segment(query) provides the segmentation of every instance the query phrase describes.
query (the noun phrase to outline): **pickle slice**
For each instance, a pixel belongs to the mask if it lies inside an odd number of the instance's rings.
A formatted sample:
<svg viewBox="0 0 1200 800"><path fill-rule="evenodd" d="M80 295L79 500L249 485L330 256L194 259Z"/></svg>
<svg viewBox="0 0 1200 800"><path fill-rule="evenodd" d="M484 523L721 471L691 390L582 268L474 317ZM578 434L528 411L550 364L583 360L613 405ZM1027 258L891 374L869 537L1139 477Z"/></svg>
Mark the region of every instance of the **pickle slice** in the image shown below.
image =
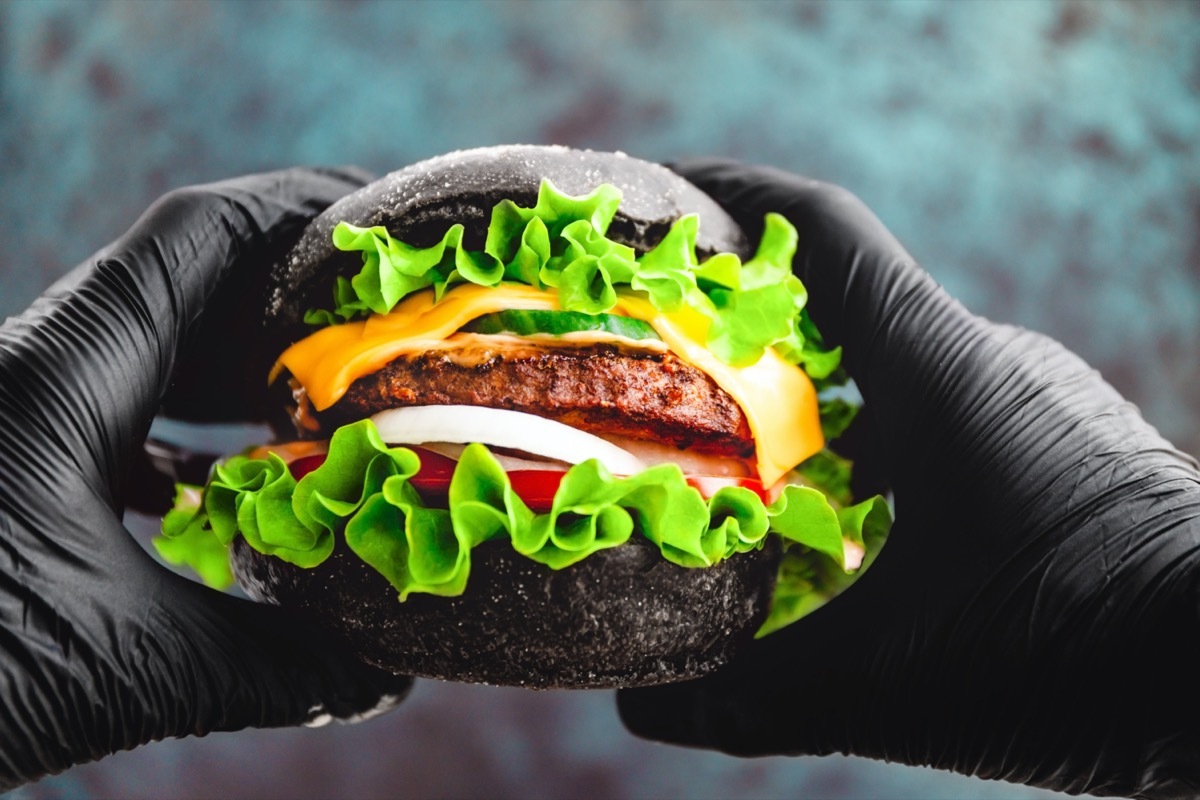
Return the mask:
<svg viewBox="0 0 1200 800"><path fill-rule="evenodd" d="M600 331L633 340L661 339L650 324L641 320L610 314L587 314L579 312L546 310L507 310L484 315L465 325L462 331L486 334L509 334L525 336L536 334L545 334L557 336L579 331Z"/></svg>

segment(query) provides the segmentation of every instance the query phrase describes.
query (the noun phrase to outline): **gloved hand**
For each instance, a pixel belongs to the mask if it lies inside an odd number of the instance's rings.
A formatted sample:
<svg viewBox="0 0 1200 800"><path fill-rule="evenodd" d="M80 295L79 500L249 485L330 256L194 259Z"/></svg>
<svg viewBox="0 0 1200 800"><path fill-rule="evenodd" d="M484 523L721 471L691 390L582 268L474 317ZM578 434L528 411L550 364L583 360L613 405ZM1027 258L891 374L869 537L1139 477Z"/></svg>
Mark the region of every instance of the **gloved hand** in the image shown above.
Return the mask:
<svg viewBox="0 0 1200 800"><path fill-rule="evenodd" d="M0 326L0 764L0 790L113 752L165 737L361 716L399 702L410 682L339 657L337 649L274 609L208 590L156 565L122 527L128 475L173 373L173 366L214 294L225 299L206 322L217 327L238 324L237 318L212 319L236 305L237 295L217 292L221 284L247 286L268 267L281 242L292 241L312 216L363 182L350 172L292 170L177 191L157 202L126 235L57 283L25 313ZM235 376L240 355L252 349L243 344L222 354ZM211 374L215 400L230 380ZM201 357L204 347L191 347L193 365L213 362ZM202 409L205 399L192 395L183 407ZM185 381L193 391L202 380Z"/></svg>
<svg viewBox="0 0 1200 800"><path fill-rule="evenodd" d="M1172 447L1087 364L1048 337L976 317L941 290L861 202L839 188L777 171L717 161L694 161L675 167L731 211L754 239L766 211L782 212L801 233L796 271L809 289L811 314L828 341L844 346L845 363L864 397L874 462L893 485L896 523L879 559L846 594L788 629L759 641L745 656L711 678L674 686L626 691L619 696L620 713L629 729L646 737L744 755L848 753L1074 792L1161 798L1200 796L1200 479L1195 461Z"/></svg>

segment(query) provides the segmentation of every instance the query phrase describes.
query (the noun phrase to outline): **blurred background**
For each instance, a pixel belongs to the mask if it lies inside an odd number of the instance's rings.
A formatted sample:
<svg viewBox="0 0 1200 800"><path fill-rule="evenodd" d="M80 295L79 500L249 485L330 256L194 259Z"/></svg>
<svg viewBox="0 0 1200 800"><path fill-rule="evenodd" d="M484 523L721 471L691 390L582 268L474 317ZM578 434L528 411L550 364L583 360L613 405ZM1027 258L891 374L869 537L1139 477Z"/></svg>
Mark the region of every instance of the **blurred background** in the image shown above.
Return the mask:
<svg viewBox="0 0 1200 800"><path fill-rule="evenodd" d="M710 153L771 164L845 185L862 197L937 279L976 312L1050 333L1087 358L1169 438L1192 454L1200 449L1200 3L1170 0L675 2L73 2L8 0L0 9L0 318L20 312L55 278L127 228L151 201L173 187L294 164L359 164L380 173L450 149L510 142L552 143L620 150L657 161ZM397 713L361 726L228 734L159 743L80 767L13 793L15 797L560 797L1033 798L1049 792L847 758L741 760L643 743L622 731L609 692L538 693L425 682ZM134 532L147 536L148 521L133 519Z"/></svg>

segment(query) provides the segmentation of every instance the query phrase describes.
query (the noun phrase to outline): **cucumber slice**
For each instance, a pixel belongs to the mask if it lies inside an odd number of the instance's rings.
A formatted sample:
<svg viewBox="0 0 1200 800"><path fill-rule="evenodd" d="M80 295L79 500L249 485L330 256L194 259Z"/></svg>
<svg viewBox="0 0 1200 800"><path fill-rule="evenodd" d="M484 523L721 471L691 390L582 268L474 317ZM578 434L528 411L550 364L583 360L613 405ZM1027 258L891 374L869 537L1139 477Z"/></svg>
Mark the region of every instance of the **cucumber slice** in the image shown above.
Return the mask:
<svg viewBox="0 0 1200 800"><path fill-rule="evenodd" d="M543 310L506 310L484 315L465 325L462 331L486 334L511 334L524 336L536 334L545 334L556 336L578 331L600 331L634 340L661 339L649 323L633 318L609 314L592 315L579 312Z"/></svg>

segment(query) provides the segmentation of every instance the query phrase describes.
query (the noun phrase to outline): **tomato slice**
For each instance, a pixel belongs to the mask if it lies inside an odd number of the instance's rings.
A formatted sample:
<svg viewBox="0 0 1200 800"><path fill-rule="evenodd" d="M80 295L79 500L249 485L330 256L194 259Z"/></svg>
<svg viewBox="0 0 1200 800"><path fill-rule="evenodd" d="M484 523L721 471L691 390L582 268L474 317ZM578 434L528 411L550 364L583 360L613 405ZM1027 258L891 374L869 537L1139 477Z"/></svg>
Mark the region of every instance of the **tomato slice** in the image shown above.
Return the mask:
<svg viewBox="0 0 1200 800"><path fill-rule="evenodd" d="M435 481L444 478L447 483L452 476L457 463L454 459L434 451L423 448L413 447L421 462L419 477ZM289 469L293 477L298 480L304 476L320 467L326 460L327 454L322 453L296 459L289 464Z"/></svg>
<svg viewBox="0 0 1200 800"><path fill-rule="evenodd" d="M544 470L521 470L508 473L512 488L531 510L540 513L545 513L550 511L555 497L566 471Z"/></svg>
<svg viewBox="0 0 1200 800"><path fill-rule="evenodd" d="M457 462L448 456L420 447L411 447L421 460L421 470L409 481L425 501L433 505L444 505ZM548 512L565 474L563 470L513 470L508 476L513 489L531 510L540 513ZM740 477L690 475L685 477L689 485L696 489L707 500L723 487L743 487L753 492L767 505L771 500L769 491L757 479ZM326 454L319 454L296 459L289 466L292 476L298 480L324 463Z"/></svg>
<svg viewBox="0 0 1200 800"><path fill-rule="evenodd" d="M288 468L293 477L297 480L321 466L326 460L327 455L323 453L304 457L294 460L288 464Z"/></svg>

